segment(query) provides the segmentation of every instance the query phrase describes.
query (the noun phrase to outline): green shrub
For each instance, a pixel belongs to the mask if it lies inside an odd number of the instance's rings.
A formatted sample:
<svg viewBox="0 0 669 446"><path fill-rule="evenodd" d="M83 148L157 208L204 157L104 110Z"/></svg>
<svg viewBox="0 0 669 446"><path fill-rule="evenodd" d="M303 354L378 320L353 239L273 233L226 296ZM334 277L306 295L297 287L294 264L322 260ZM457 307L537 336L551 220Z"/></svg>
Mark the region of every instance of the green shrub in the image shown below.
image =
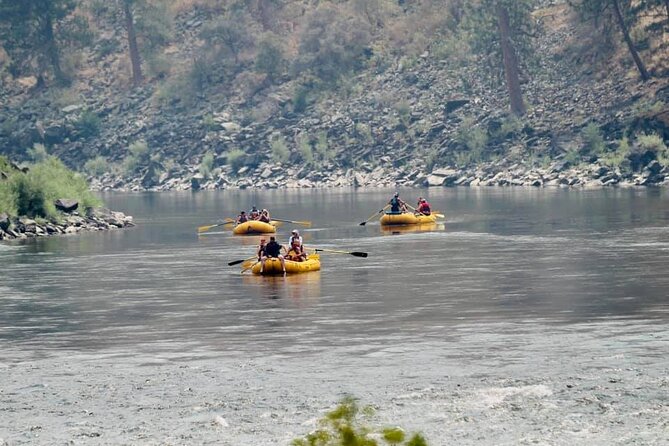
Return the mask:
<svg viewBox="0 0 669 446"><path fill-rule="evenodd" d="M468 157L470 162L478 162L483 160L484 149L485 149L488 143L488 135L487 131L475 125L475 122L473 118L465 118L456 132L455 140L468 149L469 153Z"/></svg>
<svg viewBox="0 0 669 446"><path fill-rule="evenodd" d="M293 94L292 104L293 106L293 112L298 114L303 112L306 110L308 103L308 98L310 89L306 86L300 84L295 90Z"/></svg>
<svg viewBox="0 0 669 446"><path fill-rule="evenodd" d="M299 138L298 145L299 152L302 159L305 165L312 165L314 161L313 149L308 137Z"/></svg>
<svg viewBox="0 0 669 446"><path fill-rule="evenodd" d="M205 178L209 178L212 174L214 161L214 154L211 152L207 152L203 157L199 167L199 171L201 175Z"/></svg>
<svg viewBox="0 0 669 446"><path fill-rule="evenodd" d="M665 151L667 147L662 138L662 137L656 134L644 134L637 136L637 142L640 148L644 150L649 150L658 153Z"/></svg>
<svg viewBox="0 0 669 446"><path fill-rule="evenodd" d="M629 140L625 137L619 141L617 149L613 152L608 153L601 157L600 159L603 163L612 167L620 167L623 163L628 157L631 151Z"/></svg>
<svg viewBox="0 0 669 446"><path fill-rule="evenodd" d="M604 152L605 148L605 142L598 125L594 123L590 123L581 131L581 136L584 144L583 149L584 154L598 155Z"/></svg>
<svg viewBox="0 0 669 446"><path fill-rule="evenodd" d="M283 53L282 49L277 42L276 37L269 36L263 39L259 45L255 60L255 70L260 73L265 74L269 80L273 82L282 75L285 69L286 62Z"/></svg>
<svg viewBox="0 0 669 446"><path fill-rule="evenodd" d="M10 215L18 215L17 205L16 207L17 197L14 189L11 182L8 180L0 180L0 213L4 212Z"/></svg>
<svg viewBox="0 0 669 446"><path fill-rule="evenodd" d="M39 143L35 143L32 148L28 149L28 155L33 162L41 162L47 159L49 155L46 148L43 144Z"/></svg>
<svg viewBox="0 0 669 446"><path fill-rule="evenodd" d="M317 134L317 138L315 146L315 150L319 157L323 161L328 161L334 158L334 153L329 147L328 139L326 131L322 131Z"/></svg>
<svg viewBox="0 0 669 446"><path fill-rule="evenodd" d="M150 161L150 154L148 146L146 142L142 140L131 143L128 149L129 155L123 160L123 167L126 174L131 174L136 173L139 169Z"/></svg>
<svg viewBox="0 0 669 446"><path fill-rule="evenodd" d="M227 154L227 163L235 172L239 170L244 164L245 160L245 152L239 149L232 149Z"/></svg>
<svg viewBox="0 0 669 446"><path fill-rule="evenodd" d="M84 110L78 119L75 123L75 127L81 137L85 138L99 135L100 131L100 118L96 113L89 110Z"/></svg>
<svg viewBox="0 0 669 446"><path fill-rule="evenodd" d="M58 213L53 202L61 197L79 201L81 209L100 205L100 200L89 191L88 185L83 177L67 168L58 158L51 156L46 159L32 166L27 173L17 172L11 175L8 181L0 183L0 206L12 215L24 215L32 217L38 217L57 218Z"/></svg>
<svg viewBox="0 0 669 446"><path fill-rule="evenodd" d="M365 407L360 410L353 398L347 397L334 409L326 414L319 422L321 428L299 439L295 439L291 442L291 446L381 446L375 438L380 436L384 444L389 445L420 446L427 446L426 440L419 434L414 434L408 439L403 429L396 427L384 428L379 430L372 429L357 419L360 414L368 418L374 413L373 407Z"/></svg>
<svg viewBox="0 0 669 446"><path fill-rule="evenodd" d="M640 149L655 152L659 162L664 165L669 165L669 149L660 135L656 134L644 134L637 136L637 144Z"/></svg>
<svg viewBox="0 0 669 446"><path fill-rule="evenodd" d="M439 153L437 149L432 149L427 155L425 162L425 167L428 172L432 171L432 170L436 164L439 159Z"/></svg>
<svg viewBox="0 0 669 446"><path fill-rule="evenodd" d="M362 123L355 123L355 129L362 142L366 144L370 144L373 142L373 138L370 126L366 124Z"/></svg>
<svg viewBox="0 0 669 446"><path fill-rule="evenodd" d="M290 152L285 140L282 135L277 137L273 137L269 142L272 156L272 160L278 163L283 163L287 162L290 156Z"/></svg>
<svg viewBox="0 0 669 446"><path fill-rule="evenodd" d="M110 167L108 162L103 156L98 156L88 160L84 165L84 171L92 176L100 176L110 171Z"/></svg>
<svg viewBox="0 0 669 446"><path fill-rule="evenodd" d="M205 114L202 119L202 124L207 131L214 131L220 129L220 125L216 122L212 114Z"/></svg>

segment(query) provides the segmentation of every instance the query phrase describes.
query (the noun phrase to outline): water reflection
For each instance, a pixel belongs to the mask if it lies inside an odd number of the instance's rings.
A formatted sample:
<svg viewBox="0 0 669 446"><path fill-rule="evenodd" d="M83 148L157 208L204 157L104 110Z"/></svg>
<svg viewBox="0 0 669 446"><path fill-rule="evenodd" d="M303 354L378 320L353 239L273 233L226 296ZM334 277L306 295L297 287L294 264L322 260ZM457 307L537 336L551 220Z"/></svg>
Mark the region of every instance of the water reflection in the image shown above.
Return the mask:
<svg viewBox="0 0 669 446"><path fill-rule="evenodd" d="M401 234L422 232L426 232L445 231L445 225L434 222L430 223L411 225L397 226L381 226L382 233L386 235Z"/></svg>
<svg viewBox="0 0 669 446"><path fill-rule="evenodd" d="M314 271L306 273L288 275L286 276L264 276L249 274L242 274L242 282L244 285L254 287L257 294L268 299L284 299L298 307L308 307L316 304L319 300L321 296L321 271Z"/></svg>

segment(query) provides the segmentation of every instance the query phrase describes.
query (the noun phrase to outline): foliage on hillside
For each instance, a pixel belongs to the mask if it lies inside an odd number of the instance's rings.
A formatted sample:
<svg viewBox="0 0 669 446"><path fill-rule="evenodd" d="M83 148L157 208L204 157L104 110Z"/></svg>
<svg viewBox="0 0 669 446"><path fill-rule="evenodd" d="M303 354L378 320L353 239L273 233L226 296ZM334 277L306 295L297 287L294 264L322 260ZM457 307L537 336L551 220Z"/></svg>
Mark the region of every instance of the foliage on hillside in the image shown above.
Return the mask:
<svg viewBox="0 0 669 446"><path fill-rule="evenodd" d="M41 217L57 219L59 214L54 205L55 200L65 198L79 201L82 209L99 206L102 202L90 192L86 180L80 175L70 170L56 157L50 156L30 166L25 172L12 167L6 158L0 156L0 172L4 173L0 183L0 212L5 212L11 216L20 216Z"/></svg>
<svg viewBox="0 0 669 446"><path fill-rule="evenodd" d="M557 147L555 134L567 131L578 141L587 122L578 112L593 80L619 75L621 83L606 106L628 107L625 103L639 101L639 91L623 91L646 76L661 81L669 72L666 32L669 22L664 0L568 1L569 5L541 0L419 0L415 2L384 0L354 0L317 2L261 0L58 0L50 10L37 8L45 0L26 0L24 9L14 7L14 0L0 0L0 75L10 87L0 95L8 104L7 113L0 112L0 148L21 160L36 141L46 144L71 165L98 176L106 174L154 178L180 164L200 165L206 152L215 158L206 162L205 176L224 164L233 171L262 162L353 167L361 160L376 164L389 140L408 151L401 158L419 157L428 165L473 164L497 158L564 157L571 148ZM326 126L281 132L287 124L347 114L353 122L333 132ZM458 122L442 109L452 98L479 99ZM254 124L268 124L256 134L233 140L220 126L231 113L240 133ZM612 151L611 142L658 129L621 129L617 123L597 155ZM515 112L525 117L491 117L487 109L507 110L515 81ZM583 81L583 89L550 102L543 97ZM149 156L139 157L132 150L140 140L147 144ZM12 112L33 100L40 111ZM639 116L625 110L620 120L626 126ZM570 30L558 34L548 26L563 21ZM500 26L506 16L508 37L501 39ZM53 27L36 28L47 16ZM164 124L168 119L179 124L178 130ZM63 111L80 105L84 108L63 115ZM553 42L552 34L572 37ZM58 121L45 131L43 122ZM553 128L547 129L541 119L550 120ZM34 32L27 34L22 24L28 24ZM421 97L428 90L436 91L431 97ZM609 122L592 124L611 127Z"/></svg>

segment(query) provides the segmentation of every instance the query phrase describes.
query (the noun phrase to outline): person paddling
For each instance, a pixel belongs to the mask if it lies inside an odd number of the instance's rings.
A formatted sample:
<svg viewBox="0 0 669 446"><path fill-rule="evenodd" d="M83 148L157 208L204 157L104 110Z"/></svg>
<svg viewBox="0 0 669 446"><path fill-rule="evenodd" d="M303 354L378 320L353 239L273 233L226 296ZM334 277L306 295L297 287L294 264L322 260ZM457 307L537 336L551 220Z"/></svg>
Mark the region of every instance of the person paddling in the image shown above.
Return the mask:
<svg viewBox="0 0 669 446"><path fill-rule="evenodd" d="M391 199L388 203L391 207L390 212L396 214L407 212L407 205L403 200L399 198L399 192L395 192L395 193Z"/></svg>
<svg viewBox="0 0 669 446"><path fill-rule="evenodd" d="M424 198L420 197L419 197L416 211L418 214L427 215L427 216L431 215L431 209L430 205Z"/></svg>
<svg viewBox="0 0 669 446"><path fill-rule="evenodd" d="M248 218L245 212L246 211L241 211L237 218L235 223L238 224L240 224L248 221Z"/></svg>
<svg viewBox="0 0 669 446"><path fill-rule="evenodd" d="M263 273L265 264L267 259L272 258L277 258L281 261L282 268L284 275L286 272L284 255L281 255L281 250L285 248L277 242L274 236L271 236L269 242L265 246L264 252L265 254L261 259L261 264L260 273Z"/></svg>

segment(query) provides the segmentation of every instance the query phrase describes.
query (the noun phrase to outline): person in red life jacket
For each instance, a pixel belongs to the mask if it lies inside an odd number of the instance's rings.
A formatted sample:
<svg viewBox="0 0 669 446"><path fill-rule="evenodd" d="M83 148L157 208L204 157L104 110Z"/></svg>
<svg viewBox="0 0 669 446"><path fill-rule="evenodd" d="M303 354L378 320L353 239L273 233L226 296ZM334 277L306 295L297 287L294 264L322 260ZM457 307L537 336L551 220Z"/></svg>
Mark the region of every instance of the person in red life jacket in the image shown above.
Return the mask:
<svg viewBox="0 0 669 446"><path fill-rule="evenodd" d="M274 236L271 236L269 242L265 246L264 252L265 254L261 259L261 266L260 273L264 272L264 268L267 258L277 258L281 261L282 269L284 274L286 273L285 264L285 260L283 255L281 255L281 250L285 248L277 242Z"/></svg>
<svg viewBox="0 0 669 446"><path fill-rule="evenodd" d="M420 197L419 197L418 201L417 210L416 208L417 213L425 215L431 215L431 209L430 205L424 198Z"/></svg>
<svg viewBox="0 0 669 446"><path fill-rule="evenodd" d="M237 218L236 222L234 223L239 224L249 221L248 220L248 218L245 212L246 211L241 211Z"/></svg>

